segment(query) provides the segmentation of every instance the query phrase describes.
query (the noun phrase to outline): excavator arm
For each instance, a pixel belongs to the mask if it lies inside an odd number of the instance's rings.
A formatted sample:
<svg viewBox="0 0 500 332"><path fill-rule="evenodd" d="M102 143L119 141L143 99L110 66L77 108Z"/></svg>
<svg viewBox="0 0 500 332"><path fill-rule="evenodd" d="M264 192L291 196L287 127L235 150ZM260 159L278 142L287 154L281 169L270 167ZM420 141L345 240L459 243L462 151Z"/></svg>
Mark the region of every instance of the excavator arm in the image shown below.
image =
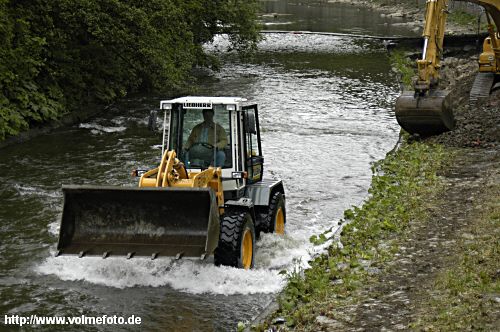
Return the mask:
<svg viewBox="0 0 500 332"><path fill-rule="evenodd" d="M415 92L421 95L425 94L432 87L438 84L439 78L440 61L442 56L446 20L448 13L447 9L448 5L448 0L429 0L427 4L424 29L423 34L424 42L422 59L417 60L418 74L418 79L414 84Z"/></svg>
<svg viewBox="0 0 500 332"><path fill-rule="evenodd" d="M428 0L427 4L423 37L424 42L422 58L417 60L418 76L414 83L414 90L405 92L396 100L396 118L401 127L410 133L425 136L435 135L453 129L455 124L449 92L438 88L439 81L440 61L442 57L445 27L448 11L448 0ZM491 21L500 27L500 0L468 0L484 7L488 19L490 36L485 42L484 51L480 59L480 71L488 71L495 75L500 74L500 60L499 37Z"/></svg>

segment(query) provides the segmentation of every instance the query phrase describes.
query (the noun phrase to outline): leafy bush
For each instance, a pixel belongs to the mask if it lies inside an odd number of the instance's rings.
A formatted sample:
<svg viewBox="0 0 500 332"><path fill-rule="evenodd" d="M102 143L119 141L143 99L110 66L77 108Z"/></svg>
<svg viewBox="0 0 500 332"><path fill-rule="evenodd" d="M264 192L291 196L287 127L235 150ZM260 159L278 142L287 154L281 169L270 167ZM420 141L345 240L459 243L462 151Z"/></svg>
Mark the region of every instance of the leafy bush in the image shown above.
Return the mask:
<svg viewBox="0 0 500 332"><path fill-rule="evenodd" d="M50 120L90 103L107 103L130 92L145 91L163 91L178 92L186 88L192 66L215 66L216 59L206 54L202 47L203 43L211 42L217 33L228 33L234 48L240 52L247 52L253 50L259 37L255 21L256 1L230 0L213 1L191 0L159 0L139 1L117 0L0 0L0 108L0 140L27 128L34 123Z"/></svg>

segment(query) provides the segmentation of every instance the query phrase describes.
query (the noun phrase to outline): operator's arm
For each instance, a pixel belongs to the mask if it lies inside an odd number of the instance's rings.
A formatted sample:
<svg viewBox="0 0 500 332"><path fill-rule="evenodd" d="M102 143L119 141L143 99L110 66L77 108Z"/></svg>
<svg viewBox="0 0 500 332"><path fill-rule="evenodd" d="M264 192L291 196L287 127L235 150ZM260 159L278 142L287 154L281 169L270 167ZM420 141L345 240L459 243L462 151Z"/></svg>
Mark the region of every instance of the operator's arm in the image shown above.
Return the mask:
<svg viewBox="0 0 500 332"><path fill-rule="evenodd" d="M220 150L224 149L226 146L228 142L227 141L227 137L226 133L224 129L221 125L217 124L217 142L216 147Z"/></svg>
<svg viewBox="0 0 500 332"><path fill-rule="evenodd" d="M198 124L193 128L187 141L184 147L186 150L190 149L193 144L197 142L201 132L201 124Z"/></svg>

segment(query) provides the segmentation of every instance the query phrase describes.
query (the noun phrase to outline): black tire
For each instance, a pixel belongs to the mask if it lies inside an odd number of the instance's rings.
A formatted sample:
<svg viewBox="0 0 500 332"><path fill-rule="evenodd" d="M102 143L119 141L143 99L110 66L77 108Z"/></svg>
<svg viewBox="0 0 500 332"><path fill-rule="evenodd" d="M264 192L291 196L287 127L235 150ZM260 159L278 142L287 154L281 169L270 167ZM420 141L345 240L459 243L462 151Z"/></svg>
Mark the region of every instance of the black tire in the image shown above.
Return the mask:
<svg viewBox="0 0 500 332"><path fill-rule="evenodd" d="M281 208L283 213L284 221L285 226L286 224L286 215L285 200L284 196L282 192L277 191L273 193L273 194L270 200L267 216L263 220L261 228L262 231L268 233L275 233L275 223L278 210Z"/></svg>
<svg viewBox="0 0 500 332"><path fill-rule="evenodd" d="M243 260L243 249L242 247L243 237L246 231L250 232L252 245L251 252L251 262L247 268L253 268L254 263L255 239L256 238L254 224L251 216L249 212L234 211L236 212L226 214L222 217L221 224L219 242L214 254L214 261L217 266L223 265L241 268L245 268Z"/></svg>

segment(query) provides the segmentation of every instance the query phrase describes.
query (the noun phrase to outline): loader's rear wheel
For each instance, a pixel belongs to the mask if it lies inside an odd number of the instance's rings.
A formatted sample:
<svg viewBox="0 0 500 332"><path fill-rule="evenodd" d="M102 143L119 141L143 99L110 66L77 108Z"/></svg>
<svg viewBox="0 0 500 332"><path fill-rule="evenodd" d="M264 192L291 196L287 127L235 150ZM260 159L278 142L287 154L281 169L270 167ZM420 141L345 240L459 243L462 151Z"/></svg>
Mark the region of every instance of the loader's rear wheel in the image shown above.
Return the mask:
<svg viewBox="0 0 500 332"><path fill-rule="evenodd" d="M279 207L276 213L276 215L274 225L274 229L277 234L283 235L285 232L285 218L284 213L285 215L284 208L285 207Z"/></svg>
<svg viewBox="0 0 500 332"><path fill-rule="evenodd" d="M236 212L225 215L221 221L220 236L218 246L214 254L214 258L216 266L224 265L247 269L253 268L253 262L255 242L255 230L251 215L247 212Z"/></svg>
<svg viewBox="0 0 500 332"><path fill-rule="evenodd" d="M278 234L283 235L285 232L286 217L285 200L283 194L280 192L275 192L272 196L270 202L267 216L264 220L264 222L261 229L265 232L272 233L274 232Z"/></svg>

